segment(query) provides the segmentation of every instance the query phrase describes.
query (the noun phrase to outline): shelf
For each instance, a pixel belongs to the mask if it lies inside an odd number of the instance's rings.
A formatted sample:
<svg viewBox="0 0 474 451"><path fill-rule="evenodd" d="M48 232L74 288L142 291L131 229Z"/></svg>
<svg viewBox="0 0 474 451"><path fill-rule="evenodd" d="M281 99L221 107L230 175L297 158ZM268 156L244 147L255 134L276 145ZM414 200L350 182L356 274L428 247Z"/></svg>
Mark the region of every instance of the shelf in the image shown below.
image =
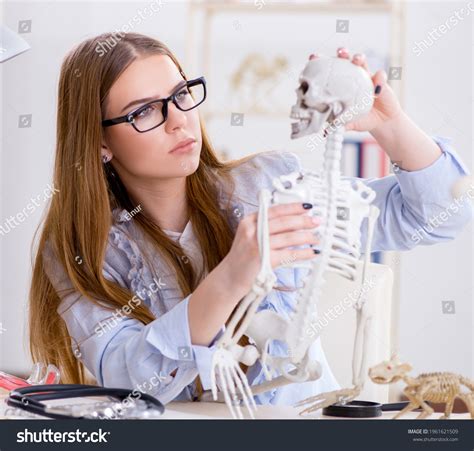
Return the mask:
<svg viewBox="0 0 474 451"><path fill-rule="evenodd" d="M280 2L276 3L267 1L260 3L256 2L206 1L200 2L194 1L189 5L193 8L197 8L203 10L209 14L236 12L246 12L253 13L257 12L274 13L291 13L300 14L306 12L334 13L342 10L359 13L371 13L390 12L396 6L394 3L383 1L354 1L310 2Z"/></svg>

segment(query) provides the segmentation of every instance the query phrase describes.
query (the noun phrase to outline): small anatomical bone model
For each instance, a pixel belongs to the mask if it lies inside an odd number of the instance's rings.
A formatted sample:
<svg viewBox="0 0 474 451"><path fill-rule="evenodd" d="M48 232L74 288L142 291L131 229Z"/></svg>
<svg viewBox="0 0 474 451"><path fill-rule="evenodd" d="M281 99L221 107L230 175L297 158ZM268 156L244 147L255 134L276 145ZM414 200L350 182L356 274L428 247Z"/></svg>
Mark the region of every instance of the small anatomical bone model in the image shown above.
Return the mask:
<svg viewBox="0 0 474 451"><path fill-rule="evenodd" d="M370 111L373 103L373 84L366 71L345 59L328 57L322 57L308 61L300 77L300 83L297 89L297 102L291 110L291 117L298 120L292 127L292 139L321 132L325 126L328 131L323 166L319 171L296 172L273 179L273 192L263 188L259 194L257 234L262 266L250 291L240 303L229 322L224 333L217 341L211 369L212 392L214 400L224 400L234 417L243 418L240 405L242 400L252 418L256 407L253 395L287 384L313 381L321 377L321 364L310 359L309 350L319 335L307 334L308 326L317 314L317 308L327 272L332 272L362 285L365 280L366 269L369 262L372 236L379 210L371 204L376 193L359 180L341 180L340 164L344 125L361 117ZM293 312L284 316L275 311L267 309L258 310L260 303L277 282L270 261L268 210L269 206L291 202L308 202L314 205L309 214L322 218L322 224L312 231L318 235L321 253L310 261L294 262L284 266L308 268L305 279L296 294ZM367 373L366 352L368 329L372 313L362 294L354 306L357 313L357 326L354 346L353 367L353 387L322 394L302 402L310 405L304 412L310 412L337 402L349 402L360 393ZM268 381L251 388L239 364L254 365L259 360ZM273 356L269 351L272 340L278 340L286 344L288 351L286 356ZM365 249L361 251L361 224L367 218L367 233ZM362 276L355 270L363 251L365 255ZM237 343L244 333L249 339L250 345L242 347Z"/></svg>
<svg viewBox="0 0 474 451"><path fill-rule="evenodd" d="M410 401L408 405L394 416L393 419L397 419L405 413L421 407L424 410L418 415L417 419L422 419L431 415L434 410L425 402L427 401L446 404L444 415L439 419L449 419L452 412L455 399L460 398L466 405L471 415L474 420L474 381L462 376L453 373L445 372L423 373L416 377L411 377L406 374L413 369L408 363L401 363L396 355L393 355L389 361L385 361L369 369L369 377L374 383L381 384L388 384L402 380L405 382L406 386L403 392ZM470 391L466 392L462 390L462 386L467 387Z"/></svg>

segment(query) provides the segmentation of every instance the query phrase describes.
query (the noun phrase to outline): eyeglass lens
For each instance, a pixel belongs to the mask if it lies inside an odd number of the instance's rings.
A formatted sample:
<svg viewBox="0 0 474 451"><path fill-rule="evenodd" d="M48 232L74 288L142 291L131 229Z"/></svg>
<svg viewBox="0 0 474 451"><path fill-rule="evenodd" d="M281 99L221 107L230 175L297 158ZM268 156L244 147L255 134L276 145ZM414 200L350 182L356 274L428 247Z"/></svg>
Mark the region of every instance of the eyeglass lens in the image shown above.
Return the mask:
<svg viewBox="0 0 474 451"><path fill-rule="evenodd" d="M139 131L146 131L162 124L165 120L164 113L164 103L160 101L156 101L147 105L142 109L138 110L134 117L134 124ZM199 105L204 99L205 92L203 82L190 87L185 86L175 93L175 97L178 108L184 111L188 111Z"/></svg>

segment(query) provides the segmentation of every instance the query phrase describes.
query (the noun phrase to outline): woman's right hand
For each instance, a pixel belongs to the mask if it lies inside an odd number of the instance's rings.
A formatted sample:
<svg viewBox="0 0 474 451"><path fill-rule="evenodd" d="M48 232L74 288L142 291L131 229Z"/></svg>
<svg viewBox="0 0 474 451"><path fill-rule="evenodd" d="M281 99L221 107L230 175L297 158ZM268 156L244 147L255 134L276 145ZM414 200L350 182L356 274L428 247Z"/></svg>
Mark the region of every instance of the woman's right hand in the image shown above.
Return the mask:
<svg viewBox="0 0 474 451"><path fill-rule="evenodd" d="M307 214L312 205L297 202L273 206L268 209L268 216L270 239L270 256L272 268L291 262L315 258L315 250L310 247L302 249L288 249L292 246L310 245L319 244L311 230L320 224L320 220ZM243 217L238 226L231 249L221 263L225 266L230 279L236 284L235 288L245 295L250 290L261 267L261 258L259 253L257 235L257 218L258 212Z"/></svg>

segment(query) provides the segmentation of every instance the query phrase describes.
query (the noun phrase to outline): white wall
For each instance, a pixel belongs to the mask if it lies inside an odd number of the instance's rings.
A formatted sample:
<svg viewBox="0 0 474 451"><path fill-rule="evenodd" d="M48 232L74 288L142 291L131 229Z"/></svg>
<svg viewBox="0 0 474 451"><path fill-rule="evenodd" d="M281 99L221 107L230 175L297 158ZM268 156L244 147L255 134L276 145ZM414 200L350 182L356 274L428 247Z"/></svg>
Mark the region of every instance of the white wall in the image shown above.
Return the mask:
<svg viewBox="0 0 474 451"><path fill-rule="evenodd" d="M415 371L449 370L470 376L474 376L473 297L473 231L472 222L455 241L428 247L420 247L401 255L400 349L403 358L412 363ZM466 3L458 2L424 3L407 3L407 25L404 73L405 93L404 104L409 115L428 133L452 137L454 146L469 168L473 167L472 109L473 105L472 38L473 12L449 31L444 34L418 57L412 50L413 46L427 37L427 33L445 22L462 7L466 7ZM455 300L455 314L442 314L441 303L446 300Z"/></svg>

